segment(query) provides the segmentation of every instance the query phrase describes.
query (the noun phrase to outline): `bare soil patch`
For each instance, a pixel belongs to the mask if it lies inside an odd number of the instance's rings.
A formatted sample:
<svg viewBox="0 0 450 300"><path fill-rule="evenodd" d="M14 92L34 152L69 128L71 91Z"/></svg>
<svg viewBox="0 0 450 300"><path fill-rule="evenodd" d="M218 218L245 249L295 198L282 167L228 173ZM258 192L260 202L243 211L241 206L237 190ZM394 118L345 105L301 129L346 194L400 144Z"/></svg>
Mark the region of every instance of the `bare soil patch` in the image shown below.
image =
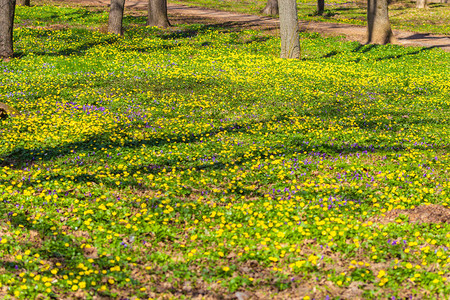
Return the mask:
<svg viewBox="0 0 450 300"><path fill-rule="evenodd" d="M385 223L389 223L394 222L398 217L402 215L407 216L410 223L450 223L450 209L445 207L441 205L432 204L430 205L423 205L410 209L401 210L397 209L392 210L386 213L384 217L379 217L375 219L376 222Z"/></svg>

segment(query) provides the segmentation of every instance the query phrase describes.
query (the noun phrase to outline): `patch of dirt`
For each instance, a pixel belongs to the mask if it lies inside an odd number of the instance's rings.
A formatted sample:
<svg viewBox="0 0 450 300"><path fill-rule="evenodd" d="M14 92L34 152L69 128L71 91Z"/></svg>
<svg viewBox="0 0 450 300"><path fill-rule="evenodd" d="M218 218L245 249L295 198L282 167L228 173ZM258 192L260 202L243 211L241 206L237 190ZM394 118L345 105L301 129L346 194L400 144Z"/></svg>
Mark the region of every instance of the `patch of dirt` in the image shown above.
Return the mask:
<svg viewBox="0 0 450 300"><path fill-rule="evenodd" d="M26 26L26 27L31 29L46 30L50 30L54 31L58 30L62 30L70 28L70 26L63 24L49 24L51 25L43 26Z"/></svg>
<svg viewBox="0 0 450 300"><path fill-rule="evenodd" d="M372 290L375 288L373 284L368 284L363 282L355 281L350 284L342 295L343 299L363 299L363 294L365 290Z"/></svg>
<svg viewBox="0 0 450 300"><path fill-rule="evenodd" d="M92 237L90 237L90 233L86 231L76 230L71 233L74 237L79 238L85 238L83 239L88 240ZM69 228L65 226L64 225L63 229L66 230Z"/></svg>
<svg viewBox="0 0 450 300"><path fill-rule="evenodd" d="M95 259L98 258L98 252L96 248L94 247L84 247L82 250L84 256L87 258Z"/></svg>
<svg viewBox="0 0 450 300"><path fill-rule="evenodd" d="M43 241L42 237L41 236L38 231L34 230L30 230L29 232L29 236L26 240L31 243L31 244L37 248L38 248L42 247Z"/></svg>
<svg viewBox="0 0 450 300"><path fill-rule="evenodd" d="M384 224L389 223L395 222L395 219L399 217L400 215L404 215L408 217L410 223L450 223L450 209L445 207L441 205L432 204L430 205L423 205L416 207L413 209L407 209L403 210L395 209L386 213L384 217L373 218L372 221Z"/></svg>
<svg viewBox="0 0 450 300"><path fill-rule="evenodd" d="M19 116L20 114L20 112L11 106L8 105L4 103L0 102L0 119L4 119L8 117L8 116L12 117Z"/></svg>

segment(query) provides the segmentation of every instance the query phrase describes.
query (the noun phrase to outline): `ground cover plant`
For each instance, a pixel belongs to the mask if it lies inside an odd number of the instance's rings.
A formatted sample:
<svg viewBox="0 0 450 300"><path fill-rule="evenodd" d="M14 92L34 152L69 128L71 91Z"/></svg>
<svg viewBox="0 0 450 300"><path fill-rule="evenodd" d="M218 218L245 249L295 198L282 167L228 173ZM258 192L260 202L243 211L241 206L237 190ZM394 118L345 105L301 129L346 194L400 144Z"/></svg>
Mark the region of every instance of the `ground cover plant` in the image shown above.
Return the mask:
<svg viewBox="0 0 450 300"><path fill-rule="evenodd" d="M8 63L0 63L0 101L17 108L22 115L0 120L0 298L44 298L210 298L242 297L323 299L407 297L412 299L441 298L449 294L449 148L450 56L442 50L366 45L302 33L303 60L295 61L278 59L279 40L257 31L221 29L219 24L180 25L166 31L137 25L143 20L129 17L124 38L89 29L103 20L103 13L68 7L45 6L18 9L15 45L19 57ZM37 9L66 21L59 28L35 13Z"/></svg>
<svg viewBox="0 0 450 300"><path fill-rule="evenodd" d="M424 33L430 33L450 35L450 5L441 3L430 3L427 9L417 9L414 1L399 0L401 1L391 1L389 8L389 15L392 28ZM325 12L321 15L317 15L317 0L303 0L297 2L299 20L351 24L366 26L367 10L367 1L347 1L339 0L325 1ZM216 0L180 0L173 2L175 3L199 6L223 10L252 14L259 14L266 4L267 0L240 1L232 0L214 1Z"/></svg>

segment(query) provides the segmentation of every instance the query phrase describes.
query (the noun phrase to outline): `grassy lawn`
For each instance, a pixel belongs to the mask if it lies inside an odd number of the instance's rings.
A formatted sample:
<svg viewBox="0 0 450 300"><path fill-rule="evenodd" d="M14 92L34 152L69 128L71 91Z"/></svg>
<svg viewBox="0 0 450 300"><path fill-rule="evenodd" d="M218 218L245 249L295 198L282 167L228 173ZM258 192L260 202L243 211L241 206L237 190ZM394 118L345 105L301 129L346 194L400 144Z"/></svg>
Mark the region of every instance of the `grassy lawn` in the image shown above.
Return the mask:
<svg viewBox="0 0 450 300"><path fill-rule="evenodd" d="M450 35L450 5L437 3L429 5L429 9L415 9L415 1L410 1L403 0L399 1L394 1L389 7L389 13L391 24L394 29L400 29L417 32ZM316 15L317 5L317 1L311 0L305 0L301 1L297 1L299 20L354 24L366 26L366 1L345 1L341 0L325 1L325 13L321 16ZM259 14L260 10L264 7L267 1L263 0L242 1L232 0L177 0L170 3L175 3L207 7L209 8L253 14Z"/></svg>
<svg viewBox="0 0 450 300"><path fill-rule="evenodd" d="M239 292L260 297L317 299L402 297L441 299L450 293L449 162L450 54L437 49L364 45L302 32L302 61L279 60L279 39L257 31L223 29L209 24L182 24L168 30L145 27L144 18L127 16L125 37L119 37L92 30L107 22L106 12L46 5L29 8L18 7L15 46L19 58L0 64L0 100L22 111L22 116L0 120L0 298L38 299L107 298L191 298L201 295L208 299L230 297Z"/></svg>

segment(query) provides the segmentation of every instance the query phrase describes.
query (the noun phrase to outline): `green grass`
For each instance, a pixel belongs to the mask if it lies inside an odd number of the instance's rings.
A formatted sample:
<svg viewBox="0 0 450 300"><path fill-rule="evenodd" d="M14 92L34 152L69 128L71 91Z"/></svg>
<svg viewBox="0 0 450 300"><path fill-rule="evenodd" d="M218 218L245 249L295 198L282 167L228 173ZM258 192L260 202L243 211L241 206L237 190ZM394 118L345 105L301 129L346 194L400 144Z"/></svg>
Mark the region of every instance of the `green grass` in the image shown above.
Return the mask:
<svg viewBox="0 0 450 300"><path fill-rule="evenodd" d="M123 38L88 29L105 21L105 13L76 8L48 6L18 9L15 48L18 58L0 64L0 100L20 110L23 116L0 120L0 298L103 298L191 298L199 294L216 299L238 291L271 297L338 298L342 296L367 298L412 297L441 299L449 294L449 224L443 222L449 214L449 158L450 55L438 49L366 45L302 32L302 60L279 60L279 40L258 31L234 31L207 25L180 25L167 31L141 26L142 20L127 16L127 31ZM58 29L52 23L63 15L66 28Z"/></svg>
<svg viewBox="0 0 450 300"><path fill-rule="evenodd" d="M391 23L393 28L423 33L430 33L450 35L450 5L446 4L429 4L429 9L419 9L415 8L415 2L402 0L403 1L394 1L389 8L389 14ZM297 1L298 12L299 20L351 24L366 26L366 2L357 1L353 2L339 0L329 1L325 1L325 11L323 15L316 15L317 7L316 1L310 0L305 1ZM244 1L228 0L219 1L213 0L179 0L174 2L180 4L199 6L223 10L252 14L259 14L264 7L267 1L263 0Z"/></svg>

